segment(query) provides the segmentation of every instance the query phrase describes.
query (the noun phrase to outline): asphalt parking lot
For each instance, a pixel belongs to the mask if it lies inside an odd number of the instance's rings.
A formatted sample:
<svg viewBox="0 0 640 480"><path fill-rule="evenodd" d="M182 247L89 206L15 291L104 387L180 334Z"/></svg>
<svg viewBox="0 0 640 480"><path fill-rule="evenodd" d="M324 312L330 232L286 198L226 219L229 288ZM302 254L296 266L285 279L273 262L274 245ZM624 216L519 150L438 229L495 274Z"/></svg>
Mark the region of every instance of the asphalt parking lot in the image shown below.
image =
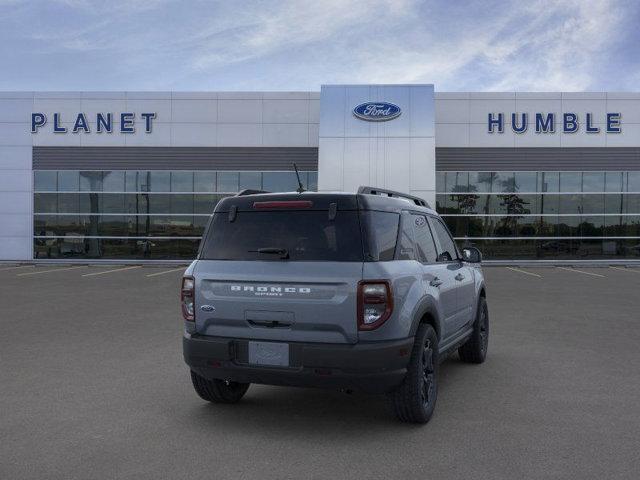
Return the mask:
<svg viewBox="0 0 640 480"><path fill-rule="evenodd" d="M534 478L639 478L640 462L640 268L611 267L595 268L486 268L491 323L489 358L485 364L472 367L451 356L441 367L439 396L435 416L429 424L421 427L397 423L387 409L384 398L311 389L252 386L242 403L234 406L212 406L197 398L182 360L178 291L182 268L175 267L0 266L0 479L95 479L228 478L291 479Z"/></svg>

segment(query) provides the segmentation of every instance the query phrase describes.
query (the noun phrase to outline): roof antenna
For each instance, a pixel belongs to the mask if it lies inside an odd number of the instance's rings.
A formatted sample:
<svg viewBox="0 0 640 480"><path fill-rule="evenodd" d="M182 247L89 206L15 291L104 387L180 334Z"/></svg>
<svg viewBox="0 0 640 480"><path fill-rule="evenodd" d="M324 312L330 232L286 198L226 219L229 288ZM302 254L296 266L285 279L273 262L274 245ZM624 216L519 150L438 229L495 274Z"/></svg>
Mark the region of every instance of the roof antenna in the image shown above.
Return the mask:
<svg viewBox="0 0 640 480"><path fill-rule="evenodd" d="M297 166L295 162L293 162L294 169L297 177L298 185L299 185L297 189L295 190L299 193L301 193L305 192L305 190L301 181L299 173Z"/></svg>

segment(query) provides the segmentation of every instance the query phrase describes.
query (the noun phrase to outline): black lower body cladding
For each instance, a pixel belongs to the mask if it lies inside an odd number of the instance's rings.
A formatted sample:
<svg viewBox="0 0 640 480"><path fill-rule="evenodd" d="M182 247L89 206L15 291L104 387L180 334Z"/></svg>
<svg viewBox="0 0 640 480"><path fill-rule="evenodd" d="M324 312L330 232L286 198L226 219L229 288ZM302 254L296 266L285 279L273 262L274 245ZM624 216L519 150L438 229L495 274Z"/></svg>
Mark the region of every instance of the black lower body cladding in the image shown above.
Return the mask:
<svg viewBox="0 0 640 480"><path fill-rule="evenodd" d="M289 342L290 359L288 367L277 367L252 365L248 363L248 340L185 334L183 338L183 349L185 361L193 371L205 378L226 380L243 383L251 383L273 385L347 389L369 393L385 393L397 387L404 379L413 344L413 338L391 341L350 344L334 344Z"/></svg>

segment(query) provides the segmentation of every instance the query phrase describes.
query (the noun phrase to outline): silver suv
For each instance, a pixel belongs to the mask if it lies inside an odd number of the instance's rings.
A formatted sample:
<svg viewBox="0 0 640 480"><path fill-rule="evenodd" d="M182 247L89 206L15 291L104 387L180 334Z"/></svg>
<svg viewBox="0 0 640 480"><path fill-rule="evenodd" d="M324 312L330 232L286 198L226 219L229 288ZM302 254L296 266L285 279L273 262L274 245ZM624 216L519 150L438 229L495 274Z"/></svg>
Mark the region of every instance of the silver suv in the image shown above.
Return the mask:
<svg viewBox="0 0 640 480"><path fill-rule="evenodd" d="M482 364L487 352L489 322L480 252L474 248L459 250L442 220L422 199L386 190L362 186L357 193L270 193L247 191L219 201L206 229L196 261L189 266L182 281L181 301L185 327L183 349L195 390L202 399L218 403L239 402L251 384L325 387L387 394L400 421L424 423L430 419L436 403L438 364L456 348L462 361Z"/></svg>

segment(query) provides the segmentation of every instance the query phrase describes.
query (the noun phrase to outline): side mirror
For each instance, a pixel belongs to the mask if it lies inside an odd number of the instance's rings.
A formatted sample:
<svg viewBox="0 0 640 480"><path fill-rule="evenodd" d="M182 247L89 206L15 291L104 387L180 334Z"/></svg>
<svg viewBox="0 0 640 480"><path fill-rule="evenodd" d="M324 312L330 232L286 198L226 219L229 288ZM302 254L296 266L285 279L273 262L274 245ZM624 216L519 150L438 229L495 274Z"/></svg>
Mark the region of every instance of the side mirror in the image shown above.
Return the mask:
<svg viewBox="0 0 640 480"><path fill-rule="evenodd" d="M470 263L481 263L482 259L482 255L478 248L472 247L467 247L462 249L462 253L463 261Z"/></svg>

